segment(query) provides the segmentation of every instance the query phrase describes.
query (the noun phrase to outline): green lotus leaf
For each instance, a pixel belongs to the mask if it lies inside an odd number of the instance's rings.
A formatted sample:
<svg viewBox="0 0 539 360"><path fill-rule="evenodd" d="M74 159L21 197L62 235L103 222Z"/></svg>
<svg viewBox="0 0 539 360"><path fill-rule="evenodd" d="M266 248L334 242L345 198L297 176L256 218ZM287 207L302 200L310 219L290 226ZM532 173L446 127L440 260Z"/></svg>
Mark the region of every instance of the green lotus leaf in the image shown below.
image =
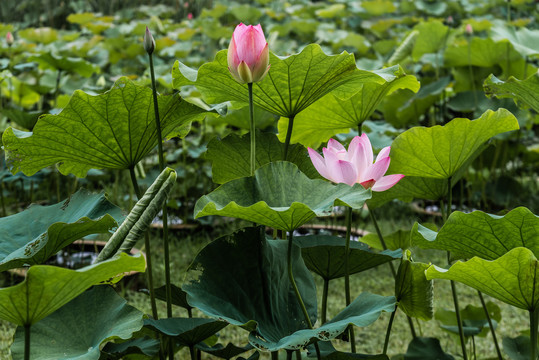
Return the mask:
<svg viewBox="0 0 539 360"><path fill-rule="evenodd" d="M32 42L47 44L54 42L58 39L58 33L56 30L49 27L45 27L35 28L30 27L25 29L18 31L17 35Z"/></svg>
<svg viewBox="0 0 539 360"><path fill-rule="evenodd" d="M246 346L240 347L237 346L232 343L228 343L225 347L221 344L217 344L213 346L209 346L203 342L201 342L196 345L196 348L200 350L210 354L216 357L228 360L254 348L249 342Z"/></svg>
<svg viewBox="0 0 539 360"><path fill-rule="evenodd" d="M0 289L0 318L21 326L26 325L32 325L49 315L76 297L90 287L120 277L123 273L131 271L145 271L145 261L141 254L133 257L124 254L106 261L76 270L71 270L54 266L38 265L30 267L24 281L14 286Z"/></svg>
<svg viewBox="0 0 539 360"><path fill-rule="evenodd" d="M484 310L482 306L467 305L465 308L460 311L464 334L466 336L476 336L485 337L490 331L490 327ZM455 310L440 309L436 311L435 319L441 322L441 327L445 330L456 335L460 334L457 322ZM501 320L501 310L499 306L492 302L487 302L486 305L491 320L495 329Z"/></svg>
<svg viewBox="0 0 539 360"><path fill-rule="evenodd" d="M398 89L408 89L414 92L419 91L419 83L413 75L406 75L400 66L394 66L383 70L373 71L384 79L384 83L367 82L360 85L356 94L346 99L339 98L333 93L328 94L300 113L294 119L294 131L291 139L292 143L300 143L306 146L316 147L338 133L346 132L351 128L356 129L362 123L369 118L386 95L390 94ZM281 141L285 140L289 119L284 117L279 120L279 136Z"/></svg>
<svg viewBox="0 0 539 360"><path fill-rule="evenodd" d="M2 114L6 116L10 120L25 129L31 130L34 126L38 118L41 113L40 111L26 111L20 110L16 108L2 108Z"/></svg>
<svg viewBox="0 0 539 360"><path fill-rule="evenodd" d="M158 355L160 347L160 341L146 336L139 338L134 338L124 342L118 343L108 342L102 350L102 354L110 355L115 358L120 358L123 356L130 354L141 354L146 355L151 357Z"/></svg>
<svg viewBox="0 0 539 360"><path fill-rule="evenodd" d="M318 328L312 329L306 329L297 331L276 341L271 341L260 336L255 332L251 332L249 336L249 340L254 346L263 350L276 351L280 349L296 350L304 347L314 340L328 341L335 338L347 329L349 325L353 325L361 327L365 327L377 320L383 311L388 312L394 312L396 301L393 296L381 296L364 292L357 297L352 303L331 320Z"/></svg>
<svg viewBox="0 0 539 360"><path fill-rule="evenodd" d="M210 337L228 325L228 322L204 318L167 318L158 320L152 319L146 319L144 322L144 326L159 332L167 336L172 337L180 344L186 346L192 346Z"/></svg>
<svg viewBox="0 0 539 360"><path fill-rule="evenodd" d="M360 359L383 360L389 360L388 356L383 354L373 355L368 355L356 353L352 353L337 351L333 345L330 341L318 341L318 345L321 357L327 360L343 360ZM308 351L308 358L316 358L316 350L312 344L307 347Z"/></svg>
<svg viewBox="0 0 539 360"><path fill-rule="evenodd" d="M384 241L388 250L395 250L399 249L406 250L411 246L410 241L410 230L397 230L397 231L383 236ZM384 248L380 241L379 236L375 233L368 233L361 238L361 242L366 244L373 248L380 250L384 250Z"/></svg>
<svg viewBox="0 0 539 360"><path fill-rule="evenodd" d="M84 177L88 170L95 168L127 169L133 167L157 145L153 106L152 89L136 84L126 78L121 78L114 85L111 90L96 96L91 96L79 90L74 93L66 107L57 115L44 115L40 117L32 132L24 132L9 128L3 134L3 142L6 152L6 161L13 174L21 171L26 175L31 175L43 168L55 164L63 174L73 173L76 177ZM185 136L189 129L191 121L203 118L207 112L184 101L176 95L158 97L159 111L161 119L162 135L167 138L176 135Z"/></svg>
<svg viewBox="0 0 539 360"><path fill-rule="evenodd" d="M235 134L230 134L221 140L217 138L212 139L207 146L206 159L212 160L212 178L215 183L222 184L232 180L251 175L250 164L250 135L246 134L241 137ZM280 161L284 160L284 144L279 141L276 135L269 133L263 133L257 132L256 137L256 166L257 168L271 162ZM302 146L298 144L294 144L289 147L286 160L297 165L299 169L310 178L318 178L319 175L308 155L307 150Z"/></svg>
<svg viewBox="0 0 539 360"><path fill-rule="evenodd" d="M469 47L467 40L457 41L447 47L445 54L445 60L444 65L448 67L465 66L492 67L497 65L504 66L503 62L505 62L507 58L507 48L506 43L496 42L489 38L471 37L471 46ZM515 61L521 58L520 54L513 49L510 50L510 61ZM468 56L468 49L470 49L470 56Z"/></svg>
<svg viewBox="0 0 539 360"><path fill-rule="evenodd" d="M218 215L245 219L259 224L263 224L281 230L292 231L317 216L326 216L331 214L334 204L343 204L353 208L360 208L371 195L371 191L363 188L360 184L356 184L352 187L346 184L340 184L334 185L326 181L317 179L310 179L298 169L296 165L288 162L274 162L263 166L255 171L255 176L233 180L219 187L211 193L200 198L195 205L194 213L196 218L208 215Z"/></svg>
<svg viewBox="0 0 539 360"><path fill-rule="evenodd" d="M404 174L408 176L414 176L443 179L451 177L457 173L460 169L488 139L498 134L519 129L517 118L504 108L495 112L488 110L480 118L473 120L462 118L455 118L444 126L434 126L429 128L421 127L415 127L406 131L397 137L393 143L391 151L391 172Z"/></svg>
<svg viewBox="0 0 539 360"><path fill-rule="evenodd" d="M215 240L202 249L188 269L185 282L181 287L186 291L189 304L199 309L207 315L216 319L223 320L251 331L256 329L264 338L276 341L298 330L307 328L307 324L287 275L287 258L288 240L266 240L262 227L243 229ZM313 277L303 262L299 247L292 245L292 263L294 277L312 322L316 322L317 308L316 291Z"/></svg>
<svg viewBox="0 0 539 360"><path fill-rule="evenodd" d="M28 109L31 108L40 101L41 97L40 94L35 91L29 86L25 83L17 78L16 76L12 76L8 71L3 71L0 75L0 89L4 97L10 98L12 102L20 106ZM8 77L9 77L9 81L6 81Z"/></svg>
<svg viewBox="0 0 539 360"><path fill-rule="evenodd" d="M419 24L413 28L419 32L418 36L416 37L412 53L412 57L414 61L419 61L424 54L431 53L436 53L444 47L449 33L449 28L440 21L436 20L430 20L432 21L418 23ZM440 59L440 66L442 61L441 59Z"/></svg>
<svg viewBox="0 0 539 360"><path fill-rule="evenodd" d="M143 326L143 313L130 305L109 286L96 286L88 291L84 292L56 311L31 327L30 346L30 358L37 360L55 360L59 359L72 360L79 359L96 360L100 358L100 344L114 338L128 339ZM18 326L12 348L13 360L20 360L24 359L24 328Z"/></svg>
<svg viewBox="0 0 539 360"><path fill-rule="evenodd" d="M340 237L320 235L314 236L304 236L295 238L294 241L301 249L303 258L306 265L309 269L326 280L331 280L345 276L344 260L345 252L345 239ZM402 257L402 251L386 251L379 253L372 251L363 243L354 241L350 242L349 265L349 274L353 274L361 272L385 263Z"/></svg>
<svg viewBox="0 0 539 360"><path fill-rule="evenodd" d="M254 104L274 114L286 117L293 117L326 94L338 88L337 92L341 98L352 95L357 91L357 87L366 82L385 82L380 76L372 72L357 69L353 55L345 52L338 55L325 55L318 44L310 44L303 49L301 53L282 58L270 53L270 61L271 67L266 77L261 81L253 84L253 100ZM173 84L174 88L192 84L196 86L208 103L220 103L233 100L247 103L249 101L247 85L238 83L231 75L228 69L227 58L227 50L223 50L217 53L214 62L203 64L197 72L176 61L172 70Z"/></svg>
<svg viewBox="0 0 539 360"><path fill-rule="evenodd" d="M406 315L428 321L433 317L433 281L425 279L425 271L429 266L428 264L413 262L407 259L403 259L399 267L395 281L395 295L398 302L398 306Z"/></svg>
<svg viewBox="0 0 539 360"><path fill-rule="evenodd" d="M538 261L532 251L526 248L518 247L509 251L504 255L495 260L490 261L475 257L465 262L458 261L447 270L432 266L426 270L426 279L446 279L460 282L515 307L531 311L535 310L539 302L539 290L537 274Z"/></svg>
<svg viewBox="0 0 539 360"><path fill-rule="evenodd" d="M438 249L452 252L462 258L469 258L475 256L492 261L505 254L510 250L517 247L525 247L531 250L535 255L539 257L539 244L537 240L539 233L539 218L526 208L519 207L502 216L492 215L477 210L468 214L456 211L451 214L447 221L438 232L428 229L416 223L412 230L412 245L427 249Z"/></svg>
<svg viewBox="0 0 539 360"><path fill-rule="evenodd" d="M454 357L444 352L441 347L439 339L435 338L415 337L409 345L406 353L404 356L404 360L453 360Z"/></svg>
<svg viewBox="0 0 539 360"><path fill-rule="evenodd" d="M522 335L515 338L503 337L502 341L503 347L504 352L508 355L511 360L527 360L531 358L531 344L530 337Z"/></svg>
<svg viewBox="0 0 539 360"><path fill-rule="evenodd" d="M520 54L524 56L533 56L539 54L539 45L537 41L539 37L539 30L533 30L523 27L517 29L513 26L509 26L498 24L491 29L491 38L495 41L501 41L505 40L509 41Z"/></svg>
<svg viewBox="0 0 539 360"><path fill-rule="evenodd" d="M539 99L537 95L539 92L539 73L536 73L524 80L519 80L513 77L509 77L507 81L501 81L492 74L484 81L484 88L485 94L490 97L494 96L498 98L513 98L518 105L530 107L539 113Z"/></svg>
<svg viewBox="0 0 539 360"><path fill-rule="evenodd" d="M92 194L84 190L80 190L63 202L49 206L32 205L27 210L11 216L0 218L0 272L13 268L21 267L26 264L33 265L43 263L60 250L74 241L90 234L103 233L109 233L123 218L122 211L106 199L104 194Z"/></svg>
<svg viewBox="0 0 539 360"><path fill-rule="evenodd" d="M193 308L187 301L187 294L182 288L178 287L171 283L171 300L173 305L179 306L185 309L189 310ZM166 285L164 285L155 289L155 297L160 300L166 301Z"/></svg>
<svg viewBox="0 0 539 360"><path fill-rule="evenodd" d="M28 58L28 61L34 61L38 63L44 68L77 73L84 77L90 77L95 73L99 74L101 69L97 66L81 58L73 58L50 53L51 52L44 52L44 53L32 56Z"/></svg>

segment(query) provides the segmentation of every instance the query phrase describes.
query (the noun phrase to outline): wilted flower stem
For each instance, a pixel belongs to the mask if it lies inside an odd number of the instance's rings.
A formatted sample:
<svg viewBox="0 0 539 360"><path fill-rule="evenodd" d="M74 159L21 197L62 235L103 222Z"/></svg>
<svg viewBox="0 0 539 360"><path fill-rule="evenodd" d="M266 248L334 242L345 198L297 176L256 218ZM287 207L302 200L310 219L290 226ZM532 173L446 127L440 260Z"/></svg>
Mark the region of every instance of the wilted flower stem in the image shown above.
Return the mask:
<svg viewBox="0 0 539 360"><path fill-rule="evenodd" d="M255 175L254 174L256 167L256 134L254 118L253 92L253 83L248 83L249 101L250 125L250 169L251 175Z"/></svg>

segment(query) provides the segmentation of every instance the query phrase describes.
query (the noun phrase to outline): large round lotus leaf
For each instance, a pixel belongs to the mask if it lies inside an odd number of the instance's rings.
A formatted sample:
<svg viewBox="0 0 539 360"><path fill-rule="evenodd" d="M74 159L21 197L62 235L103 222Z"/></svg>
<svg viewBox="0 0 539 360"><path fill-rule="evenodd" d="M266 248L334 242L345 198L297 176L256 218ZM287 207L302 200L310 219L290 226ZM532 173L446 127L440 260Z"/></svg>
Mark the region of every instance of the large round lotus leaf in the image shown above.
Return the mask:
<svg viewBox="0 0 539 360"><path fill-rule="evenodd" d="M446 46L447 38L449 35L449 28L446 26L439 20L431 20L429 21L421 22L413 28L419 32L419 33L415 40L412 55L414 61L419 61L424 54L433 53L437 53ZM437 67L443 66L443 59L441 55L438 64L433 64ZM421 3L419 0L417 3Z"/></svg>
<svg viewBox="0 0 539 360"><path fill-rule="evenodd" d="M62 56L48 52L43 52L45 53L29 57L27 61L33 61L39 63L43 68L77 73L84 77L89 77L96 73L100 73L100 69L99 66L93 64L81 58L75 58Z"/></svg>
<svg viewBox="0 0 539 360"><path fill-rule="evenodd" d="M345 239L340 237L321 235L315 236L304 236L295 238L294 241L301 249L303 258L307 267L312 271L319 275L326 280L331 280L345 276L344 258L345 256ZM367 245L359 242L353 241L350 242L349 265L349 274L353 274L361 272L385 263L402 257L402 250L390 251L385 251L380 253L370 250Z"/></svg>
<svg viewBox="0 0 539 360"><path fill-rule="evenodd" d="M80 190L63 202L49 206L32 205L27 210L11 216L0 218L0 271L23 266L25 264L41 264L64 247L86 235L98 233L106 233L117 227L117 223L123 219L122 210L110 203L103 194L92 194L84 190Z"/></svg>
<svg viewBox="0 0 539 360"><path fill-rule="evenodd" d="M491 38L495 41L500 41L504 40L509 41L520 54L524 56L532 56L539 55L539 45L537 41L539 37L539 30L533 30L523 27L517 29L513 26L507 26L498 24L491 29Z"/></svg>
<svg viewBox="0 0 539 360"><path fill-rule="evenodd" d="M415 127L406 131L397 137L393 143L391 151L391 172L414 176L446 179L456 174L459 170L483 143L497 134L519 129L518 121L510 112L504 109L500 109L495 112L488 110L479 118L472 121L464 118L455 118L444 126L422 127Z"/></svg>
<svg viewBox="0 0 539 360"><path fill-rule="evenodd" d="M167 318L157 320L151 319L147 319L144 321L144 325L167 336L173 337L179 343L186 346L192 346L210 337L228 325L228 323L223 321L217 321L212 319L200 318Z"/></svg>
<svg viewBox="0 0 539 360"><path fill-rule="evenodd" d="M246 134L241 137L235 134L231 134L222 139L215 138L209 142L207 151L205 157L212 162L212 178L215 183L222 184L234 179L250 176L251 172L249 158L250 160L250 134ZM256 139L256 160L255 164L257 168L271 162L286 160L297 165L299 169L309 177L314 178L320 177L317 171L314 167L305 148L298 144L291 145L288 150L287 159L284 158L284 144L280 142L276 135L269 133L263 133L257 132Z"/></svg>
<svg viewBox="0 0 539 360"><path fill-rule="evenodd" d="M424 248L437 249L449 251L462 258L468 258L476 256L489 260L494 260L516 247L525 247L531 250L535 255L539 257L539 244L537 240L539 236L539 218L526 208L519 207L502 216L488 214L480 211L476 211L471 213L453 212L440 230L436 232L416 223L412 230L412 244Z"/></svg>
<svg viewBox="0 0 539 360"><path fill-rule="evenodd" d="M186 298L187 296L186 292L182 288L178 287L171 283L171 300L173 305L179 306L185 309L189 310L193 308L193 307L189 305ZM155 289L155 297L160 300L166 301L166 285L164 285Z"/></svg>
<svg viewBox="0 0 539 360"><path fill-rule="evenodd" d="M80 295L53 313L31 327L30 346L30 358L37 360L55 360L59 359L72 360L96 360L100 358L100 344L112 338L129 339L133 333L141 329L143 324L143 313L130 305L109 286L97 286L92 289ZM12 348L13 360L24 359L24 328L18 326Z"/></svg>
<svg viewBox="0 0 539 360"><path fill-rule="evenodd" d="M404 356L404 360L454 360L454 356L445 353L441 347L439 339L435 338L415 337L409 345L406 353Z"/></svg>
<svg viewBox="0 0 539 360"><path fill-rule="evenodd" d="M460 315L465 336L475 336L486 337L490 332L490 327L483 306L474 306L469 304L465 308L460 310ZM456 314L454 310L438 309L435 314L435 319L441 323L440 327L447 331L457 335L459 334L459 328L457 322ZM501 320L501 310L499 306L492 302L487 302L486 305L493 326L496 330L497 325Z"/></svg>
<svg viewBox="0 0 539 360"><path fill-rule="evenodd" d="M504 352L508 355L511 360L527 360L531 358L531 342L529 336L522 335L515 338L503 337L502 341L503 347Z"/></svg>
<svg viewBox="0 0 539 360"><path fill-rule="evenodd" d="M539 303L539 279L537 275L538 261L530 249L519 247L511 250L499 258L491 261L475 257L465 262L458 261L446 270L433 265L426 270L426 279L446 279L460 282L513 306L530 311L534 311Z"/></svg>
<svg viewBox="0 0 539 360"><path fill-rule="evenodd" d="M217 344L213 346L209 346L203 342L201 342L196 345L196 348L200 350L210 354L213 356L224 359L230 359L254 348L249 342L246 346L240 347L237 346L232 343L228 343L225 347L221 344Z"/></svg>
<svg viewBox="0 0 539 360"><path fill-rule="evenodd" d="M383 354L373 355L369 355L356 353L352 353L337 351L333 345L330 341L320 341L317 342L319 350L321 357L326 360L346 360L359 359L382 360L389 360L388 356ZM317 358L317 353L313 343L307 347L308 352L307 354L308 358Z"/></svg>
<svg viewBox="0 0 539 360"><path fill-rule="evenodd" d="M145 261L141 254L133 257L123 253L118 256L106 261L76 270L71 270L54 266L38 265L30 267L24 281L14 286L0 289L0 318L21 326L26 324L31 325L46 317L92 286L106 281L115 280L126 272L133 271L145 271Z"/></svg>
<svg viewBox="0 0 539 360"><path fill-rule="evenodd" d="M243 229L231 235L222 237L212 242L202 249L188 269L185 283L181 286L188 294L187 299L190 304L210 316L250 330L258 329L259 334L270 341L278 341L298 330L307 328L307 324L288 277L287 258L288 240L266 240L262 227ZM312 322L316 322L317 308L316 291L313 277L304 264L298 247L293 244L292 251L293 271L294 277Z"/></svg>
<svg viewBox="0 0 539 360"><path fill-rule="evenodd" d="M63 174L73 173L76 177L84 177L89 169L96 168L128 169L134 166L157 145L157 138L153 105L152 90L146 86L138 85L126 78L120 78L114 85L111 90L96 96L91 96L79 90L74 93L66 107L57 115L42 115L31 132L23 132L9 127L4 133L2 138L6 153L6 161L13 173L21 171L26 175L31 175L39 170L56 163ZM159 112L161 119L162 136L169 137L177 135L184 136L189 130L191 121L203 118L207 112L183 100L177 95L163 96L158 97Z"/></svg>
<svg viewBox="0 0 539 360"><path fill-rule="evenodd" d="M160 348L160 341L146 336L139 338L133 338L127 341L119 343L108 342L102 350L103 354L109 355L114 358L121 358L126 355L131 354L141 354L149 356L157 356Z"/></svg>
<svg viewBox="0 0 539 360"><path fill-rule="evenodd" d="M256 347L263 350L276 351L280 349L296 350L304 347L314 340L328 341L337 337L351 325L365 327L377 320L383 311L389 312L393 312L395 308L396 300L393 296L386 297L368 293L362 293L348 306L335 317L331 320L318 328L299 330L276 341L272 341L259 336L256 331L251 333L248 340Z"/></svg>
<svg viewBox="0 0 539 360"><path fill-rule="evenodd" d="M429 266L428 264L413 262L404 258L399 267L395 281L395 295L397 298L399 307L406 315L427 321L431 319L433 315L433 281L425 279L425 271Z"/></svg>
<svg viewBox="0 0 539 360"><path fill-rule="evenodd" d="M196 218L208 215L216 215L240 218L282 230L291 231L295 229L317 216L327 216L331 214L334 204L343 204L356 209L362 207L366 199L370 198L372 192L363 188L360 184L356 184L352 187L343 183L335 185L320 179L310 179L298 169L296 165L288 162L274 162L257 169L254 176L237 179L222 185L211 193L200 198L195 205L194 213Z"/></svg>
<svg viewBox="0 0 539 360"><path fill-rule="evenodd" d="M513 77L509 77L505 82L498 79L492 74L486 79L483 86L486 96L490 97L494 96L498 98L513 98L518 105L526 107L530 107L539 113L539 100L537 96L539 92L539 73L536 72L525 80L519 80Z"/></svg>
<svg viewBox="0 0 539 360"><path fill-rule="evenodd" d="M414 76L406 75L400 66L395 66L374 72L382 77L383 83L368 82L360 85L357 93L347 99L340 99L332 93L328 94L300 113L294 119L294 130L291 140L292 144L298 142L306 146L316 147L338 133L347 132L350 128L357 129L357 126L369 118L383 99L387 95L398 89L409 89L416 93L419 89L419 83ZM285 141L289 119L282 117L279 122L279 134L280 140Z"/></svg>
<svg viewBox="0 0 539 360"><path fill-rule="evenodd" d="M388 250L395 250L400 249L405 250L411 247L410 238L410 230L399 230L387 235L383 235L384 242ZM365 243L371 247L382 251L385 247L381 244L380 239L377 233L368 233L361 238L361 242Z"/></svg>
<svg viewBox="0 0 539 360"><path fill-rule="evenodd" d="M274 114L286 117L294 116L325 95L334 90L343 98L354 94L359 86L366 82L385 82L380 76L372 72L357 69L353 55L345 52L338 55L326 55L318 44L312 44L305 47L301 53L282 58L270 53L270 69L266 77L261 81L253 84L253 100L254 104ZM217 53L214 61L201 66L198 72L177 61L174 65L172 72L174 89L186 85L195 85L208 103L219 103L233 100L247 103L249 101L247 85L238 83L231 75L228 69L227 56L227 50L223 50Z"/></svg>

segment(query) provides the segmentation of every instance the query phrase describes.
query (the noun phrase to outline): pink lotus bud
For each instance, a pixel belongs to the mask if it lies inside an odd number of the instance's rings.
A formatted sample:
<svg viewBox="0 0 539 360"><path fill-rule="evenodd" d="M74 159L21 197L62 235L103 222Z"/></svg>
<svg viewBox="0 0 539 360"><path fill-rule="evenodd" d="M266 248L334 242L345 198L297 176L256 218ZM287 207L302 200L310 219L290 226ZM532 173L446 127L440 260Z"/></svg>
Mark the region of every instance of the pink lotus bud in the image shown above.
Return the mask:
<svg viewBox="0 0 539 360"><path fill-rule="evenodd" d="M450 14L446 19L446 24L451 25L455 24L454 23L454 20L452 16Z"/></svg>
<svg viewBox="0 0 539 360"><path fill-rule="evenodd" d="M386 147L381 150L373 164L373 153L371 144L366 133L356 137L351 141L347 151L344 146L334 139L329 139L327 148L323 148L324 158L314 150L308 147L309 154L313 164L319 173L325 178L336 183L345 183L351 186L359 182L365 188L372 188L372 190L377 192L384 191L390 188L400 181L405 176L401 174L388 175L384 176L390 164L390 146Z"/></svg>
<svg viewBox="0 0 539 360"><path fill-rule="evenodd" d="M10 46L14 43L14 38L11 32L8 32L6 35L6 41L9 47Z"/></svg>
<svg viewBox="0 0 539 360"><path fill-rule="evenodd" d="M187 15L187 19L190 20L194 19L193 18L193 14L192 13L188 13Z"/></svg>
<svg viewBox="0 0 539 360"><path fill-rule="evenodd" d="M270 68L269 61L269 48L260 24L253 26L251 25L247 26L241 23L235 29L228 50L227 61L228 59L228 68L234 78L240 83L251 83L261 81L266 75Z"/></svg>
<svg viewBox="0 0 539 360"><path fill-rule="evenodd" d="M467 24L465 28L466 35L471 36L473 33L473 29L471 24Z"/></svg>
<svg viewBox="0 0 539 360"><path fill-rule="evenodd" d="M146 27L145 36L144 34L144 39L143 43L145 51L149 54L152 54L155 49L155 42L153 37L148 27Z"/></svg>

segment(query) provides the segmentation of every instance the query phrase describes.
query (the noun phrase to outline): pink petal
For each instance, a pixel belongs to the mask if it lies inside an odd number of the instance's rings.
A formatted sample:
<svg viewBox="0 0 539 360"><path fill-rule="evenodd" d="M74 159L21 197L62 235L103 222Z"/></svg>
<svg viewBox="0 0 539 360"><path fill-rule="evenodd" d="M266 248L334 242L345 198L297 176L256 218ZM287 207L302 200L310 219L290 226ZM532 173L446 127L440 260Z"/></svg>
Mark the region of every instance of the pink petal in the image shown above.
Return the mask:
<svg viewBox="0 0 539 360"><path fill-rule="evenodd" d="M238 59L236 48L236 44L233 36L229 45L227 56L228 67L231 72L234 71L231 69L236 69L240 62L239 57ZM236 72L237 74L237 69Z"/></svg>
<svg viewBox="0 0 539 360"><path fill-rule="evenodd" d="M366 189L372 188L375 183L376 183L374 179L370 179L365 181L359 183Z"/></svg>
<svg viewBox="0 0 539 360"><path fill-rule="evenodd" d="M360 138L359 136L355 136L352 140L349 145L348 150L349 153L353 153L354 152L361 142Z"/></svg>
<svg viewBox="0 0 539 360"><path fill-rule="evenodd" d="M315 168L320 174L320 175L329 180L331 180L329 171L326 166L324 158L316 151L310 148L308 148L308 152L311 160Z"/></svg>
<svg viewBox="0 0 539 360"><path fill-rule="evenodd" d="M364 147L365 155L368 166L369 165L373 163L373 155L372 146L368 137L364 132L361 136L361 141Z"/></svg>
<svg viewBox="0 0 539 360"><path fill-rule="evenodd" d="M400 181L404 176L405 175L399 174L395 174L393 175L388 175L383 177L377 181L376 182L372 188L373 191L375 191L379 192L384 191L392 187Z"/></svg>
<svg viewBox="0 0 539 360"><path fill-rule="evenodd" d="M349 152L350 156L350 160L355 166L358 177L356 182L358 182L365 177L362 176L366 171L370 164L367 161L363 142L358 141L357 145L355 145L352 153L350 155L350 149ZM352 147L352 143L349 148Z"/></svg>
<svg viewBox="0 0 539 360"><path fill-rule="evenodd" d="M367 169L362 175L362 176L361 180L365 181L366 180L373 179L377 181L383 177L386 172L388 168L390 163L390 159L389 157L385 157L367 168Z"/></svg>
<svg viewBox="0 0 539 360"><path fill-rule="evenodd" d="M263 79L268 71L269 71L269 50L267 42L265 46L265 47L259 55L253 69L253 82L257 82Z"/></svg>
<svg viewBox="0 0 539 360"><path fill-rule="evenodd" d="M337 163L341 173L340 176L342 180L342 181L339 182L343 182L351 186L355 184L357 176L357 174L353 166L350 162L342 160L339 160L338 163Z"/></svg>
<svg viewBox="0 0 539 360"><path fill-rule="evenodd" d="M336 152L341 151L346 151L346 148L336 140L332 138L328 140L328 149L332 149L331 150Z"/></svg>
<svg viewBox="0 0 539 360"><path fill-rule="evenodd" d="M252 69L253 69L259 56L266 45L266 41L264 35L261 33L250 24L246 29L240 28L236 35L236 30L233 35L235 42L237 55L240 61L244 61Z"/></svg>
<svg viewBox="0 0 539 360"><path fill-rule="evenodd" d="M341 168L339 164L340 160L336 154L327 148L323 148L323 151L325 163L328 170L328 176L326 178L336 183L340 183L343 182Z"/></svg>
<svg viewBox="0 0 539 360"><path fill-rule="evenodd" d="M380 160L385 157L388 157L391 149L391 147L389 146L384 148L378 153L376 160L376 162Z"/></svg>

